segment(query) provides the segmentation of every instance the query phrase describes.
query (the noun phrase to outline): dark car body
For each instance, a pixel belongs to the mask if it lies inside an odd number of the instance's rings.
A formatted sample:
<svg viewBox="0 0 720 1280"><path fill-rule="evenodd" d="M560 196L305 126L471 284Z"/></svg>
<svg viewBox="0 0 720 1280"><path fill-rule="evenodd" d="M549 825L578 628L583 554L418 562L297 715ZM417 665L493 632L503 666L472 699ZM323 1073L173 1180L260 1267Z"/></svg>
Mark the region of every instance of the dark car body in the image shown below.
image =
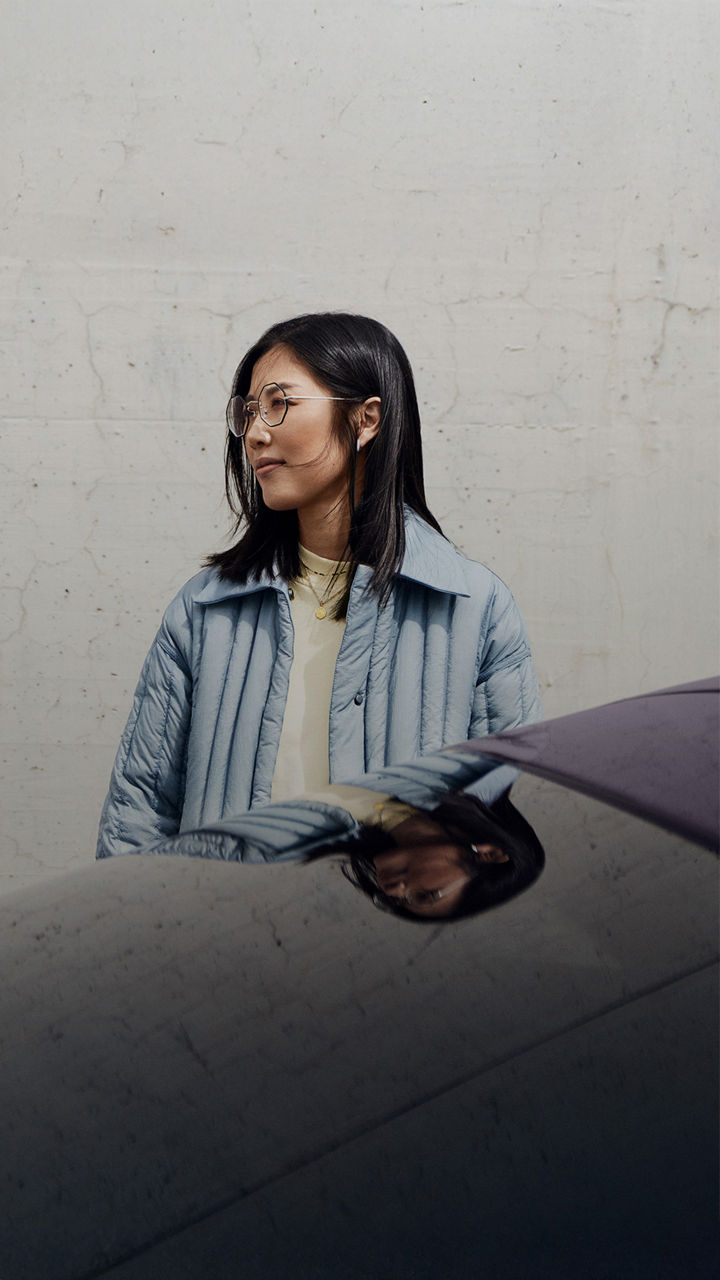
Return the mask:
<svg viewBox="0 0 720 1280"><path fill-rule="evenodd" d="M522 778L512 794L546 845L547 866L537 885L507 905L469 920L427 928L383 914L344 881L336 861L261 867L178 858L119 857L5 899L0 905L2 974L0 1172L3 1212L1 1280L264 1278L379 1280L565 1277L670 1279L715 1274L717 1255L716 950L716 864L711 854L653 826L537 779Z"/></svg>

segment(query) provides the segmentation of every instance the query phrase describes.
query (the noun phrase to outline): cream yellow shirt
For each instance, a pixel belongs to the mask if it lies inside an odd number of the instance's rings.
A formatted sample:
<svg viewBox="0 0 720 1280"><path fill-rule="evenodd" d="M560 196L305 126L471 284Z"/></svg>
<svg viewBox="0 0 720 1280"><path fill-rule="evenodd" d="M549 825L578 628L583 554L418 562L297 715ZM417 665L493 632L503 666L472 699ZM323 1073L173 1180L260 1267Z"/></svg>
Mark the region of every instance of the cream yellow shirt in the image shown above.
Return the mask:
<svg viewBox="0 0 720 1280"><path fill-rule="evenodd" d="M290 607L294 630L294 653L291 667L288 693L271 793L271 801L283 801L326 786L329 782L329 713L335 667L345 628L345 620L336 621L329 615L332 605L346 588L349 565L318 556L299 546L303 574L290 583L291 594ZM318 619L319 600L325 601L326 617Z"/></svg>
<svg viewBox="0 0 720 1280"><path fill-rule="evenodd" d="M319 800L345 808L359 822L378 824L389 830L414 812L411 807L384 794L348 785L329 783L329 713L335 666L345 628L345 620L336 621L329 615L332 605L345 589L349 566L315 555L301 545L299 549L304 574L290 583L290 605L295 635L288 693L270 799L275 802L299 797ZM321 601L325 602L325 618L316 617Z"/></svg>

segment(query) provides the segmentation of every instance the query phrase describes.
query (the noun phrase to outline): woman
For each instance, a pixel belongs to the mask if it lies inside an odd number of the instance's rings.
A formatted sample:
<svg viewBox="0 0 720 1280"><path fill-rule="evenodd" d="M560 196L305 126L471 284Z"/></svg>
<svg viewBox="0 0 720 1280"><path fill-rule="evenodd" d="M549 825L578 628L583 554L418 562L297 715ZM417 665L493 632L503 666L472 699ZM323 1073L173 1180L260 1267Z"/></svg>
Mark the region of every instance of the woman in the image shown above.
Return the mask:
<svg viewBox="0 0 720 1280"><path fill-rule="evenodd" d="M229 550L213 556L171 603L147 658L113 771L101 822L97 856L142 849L169 835L433 750L440 746L540 718L538 690L524 626L508 588L485 567L466 560L446 541L425 502L418 408L410 365L397 339L382 325L366 317L332 313L303 316L275 325L247 352L236 373L227 412L226 489L240 537Z"/></svg>

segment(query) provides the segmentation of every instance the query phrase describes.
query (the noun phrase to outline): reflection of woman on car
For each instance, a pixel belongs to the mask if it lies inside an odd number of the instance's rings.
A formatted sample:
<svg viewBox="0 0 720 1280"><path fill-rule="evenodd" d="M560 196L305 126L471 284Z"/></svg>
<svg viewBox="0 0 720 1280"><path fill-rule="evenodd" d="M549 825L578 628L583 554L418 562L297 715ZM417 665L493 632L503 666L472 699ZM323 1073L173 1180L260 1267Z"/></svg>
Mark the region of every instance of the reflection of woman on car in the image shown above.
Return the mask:
<svg viewBox="0 0 720 1280"><path fill-rule="evenodd" d="M457 788L479 780L497 787L507 781L507 768L459 748L383 769L359 779L357 784L331 786L310 796L264 807L176 836L142 852L150 855L185 856L251 863L278 863L340 857L345 877L381 908L413 920L455 919L482 911L514 897L540 876L545 856L534 831L504 793L490 806Z"/></svg>
<svg viewBox="0 0 720 1280"><path fill-rule="evenodd" d="M236 372L227 413L226 487L240 536L230 550L214 555L170 604L145 665L112 775L100 829L98 856L137 850L172 835L441 747L540 717L539 700L525 629L509 589L485 567L467 560L443 537L425 502L418 407L408 358L393 335L378 322L357 315L308 315L273 326L247 353Z"/></svg>
<svg viewBox="0 0 720 1280"><path fill-rule="evenodd" d="M538 879L544 865L544 852L533 829L505 795L488 807L474 797L461 794L450 796L443 804L427 813L416 811L389 832L367 825L340 852L344 855L343 872L348 880L368 895L376 906L410 919L433 921L454 919L474 915L511 899Z"/></svg>

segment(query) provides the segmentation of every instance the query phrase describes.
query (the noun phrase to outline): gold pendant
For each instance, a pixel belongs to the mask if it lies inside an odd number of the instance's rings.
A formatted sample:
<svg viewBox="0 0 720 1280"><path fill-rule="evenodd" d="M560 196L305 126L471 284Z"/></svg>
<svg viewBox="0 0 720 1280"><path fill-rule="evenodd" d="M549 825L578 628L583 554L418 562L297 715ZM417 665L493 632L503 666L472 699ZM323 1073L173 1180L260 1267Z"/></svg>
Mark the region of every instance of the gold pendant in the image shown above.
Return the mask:
<svg viewBox="0 0 720 1280"><path fill-rule="evenodd" d="M322 604L315 610L315 615L318 620L323 620L326 616L326 611Z"/></svg>

